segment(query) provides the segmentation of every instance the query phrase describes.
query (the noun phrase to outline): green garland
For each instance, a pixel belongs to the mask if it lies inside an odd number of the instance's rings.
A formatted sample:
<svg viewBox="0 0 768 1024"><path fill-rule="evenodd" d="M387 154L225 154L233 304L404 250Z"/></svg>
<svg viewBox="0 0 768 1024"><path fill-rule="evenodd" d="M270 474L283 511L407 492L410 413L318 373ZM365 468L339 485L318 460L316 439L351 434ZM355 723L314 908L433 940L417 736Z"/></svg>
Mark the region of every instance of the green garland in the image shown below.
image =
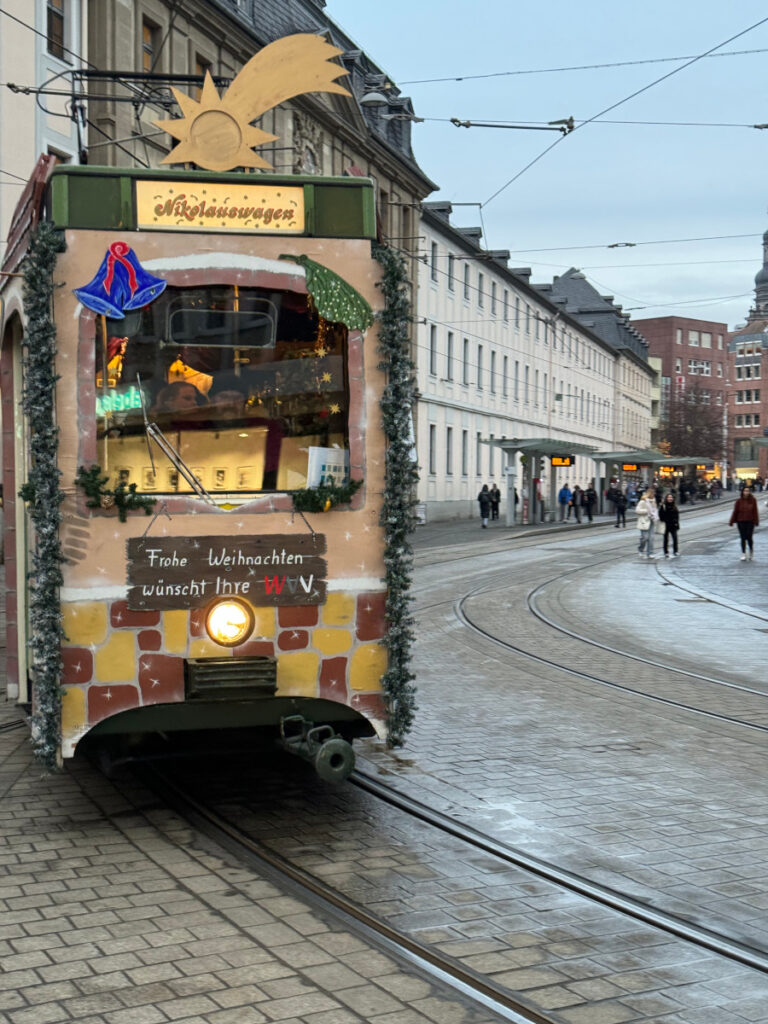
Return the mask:
<svg viewBox="0 0 768 1024"><path fill-rule="evenodd" d="M350 329L364 330L373 324L373 314L370 305L358 291L332 270L304 255L293 255L283 254L278 258L297 263L304 267L306 274L307 289L312 297L319 316L328 321L342 323Z"/></svg>
<svg viewBox="0 0 768 1024"><path fill-rule="evenodd" d="M83 489L89 499L85 504L90 508L117 508L120 522L127 522L127 512L139 508L144 509L146 515L150 515L157 502L156 498L146 495L138 494L136 483L128 485L121 481L114 490L104 487L109 480L109 476L103 476L100 465L93 464L87 471L84 466L80 466L74 483Z"/></svg>
<svg viewBox="0 0 768 1024"><path fill-rule="evenodd" d="M52 315L53 275L58 253L64 250L63 237L49 224L43 221L33 234L25 260L23 293L26 329L22 342L24 379L22 397L22 409L28 419L32 465L21 497L28 501L29 514L35 528L35 545L29 582L29 618L33 676L32 742L36 758L52 772L59 766L61 738L61 646L64 638L58 591L63 582L61 567L63 561L59 533L61 517L60 506L64 496L59 487L58 450L58 430L54 424L56 332Z"/></svg>
<svg viewBox="0 0 768 1024"><path fill-rule="evenodd" d="M315 513L323 512L341 504L348 504L362 485L363 480L351 480L347 483L342 485L328 485L324 484L291 492L294 507L296 511Z"/></svg>
<svg viewBox="0 0 768 1024"><path fill-rule="evenodd" d="M379 285L384 295L385 305L379 324L379 352L383 356L379 366L388 376L381 402L382 422L387 445L385 484L381 523L385 530L386 603L388 667L382 681L388 701L388 744L393 747L402 746L411 727L416 709L414 675L410 669L411 649L415 639L415 623L411 608L413 599L410 593L413 565L413 553L409 538L416 526L414 489L418 479L418 472L412 458L412 410L415 399L415 368L410 355L410 334L411 312L408 288L409 280L403 258L394 250L384 246L375 246L374 255L383 268L383 278Z"/></svg>

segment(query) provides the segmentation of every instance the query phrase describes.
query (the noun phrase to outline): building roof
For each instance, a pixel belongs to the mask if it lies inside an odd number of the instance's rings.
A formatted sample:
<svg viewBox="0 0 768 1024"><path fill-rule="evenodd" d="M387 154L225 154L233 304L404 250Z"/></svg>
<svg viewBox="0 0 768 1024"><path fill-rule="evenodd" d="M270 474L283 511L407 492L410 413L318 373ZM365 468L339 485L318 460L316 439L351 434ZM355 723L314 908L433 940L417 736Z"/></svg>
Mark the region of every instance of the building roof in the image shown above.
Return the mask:
<svg viewBox="0 0 768 1024"><path fill-rule="evenodd" d="M536 289L605 341L612 349L621 350L635 357L634 361L647 365L648 355L648 345L640 333L631 325L629 318L613 300L613 296L601 295L578 268L571 268L564 274L554 277L552 283L535 284Z"/></svg>

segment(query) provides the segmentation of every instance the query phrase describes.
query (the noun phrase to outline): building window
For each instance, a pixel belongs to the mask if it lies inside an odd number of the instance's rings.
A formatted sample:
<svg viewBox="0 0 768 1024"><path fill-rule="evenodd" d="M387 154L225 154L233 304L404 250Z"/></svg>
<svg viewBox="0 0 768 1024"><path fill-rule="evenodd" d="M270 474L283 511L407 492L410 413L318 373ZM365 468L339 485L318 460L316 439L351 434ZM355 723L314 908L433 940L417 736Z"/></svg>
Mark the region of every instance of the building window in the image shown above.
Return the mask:
<svg viewBox="0 0 768 1024"><path fill-rule="evenodd" d="M676 344L681 345L682 345L682 329L678 328L676 330Z"/></svg>
<svg viewBox="0 0 768 1024"><path fill-rule="evenodd" d="M465 301L469 301L470 295L470 268L468 263L464 263L463 288L463 297Z"/></svg>
<svg viewBox="0 0 768 1024"><path fill-rule="evenodd" d="M438 247L437 243L431 243L430 262L430 280L436 283L438 274L437 273Z"/></svg>
<svg viewBox="0 0 768 1024"><path fill-rule="evenodd" d="M736 403L740 405L743 401L743 391L737 391L736 394Z"/></svg>
<svg viewBox="0 0 768 1024"><path fill-rule="evenodd" d="M461 471L463 477L468 475L468 430L462 430L461 451Z"/></svg>
<svg viewBox="0 0 768 1024"><path fill-rule="evenodd" d="M753 417L753 424L757 426L760 425L760 415L758 414L754 414Z"/></svg>
<svg viewBox="0 0 768 1024"><path fill-rule="evenodd" d="M210 72L212 67L211 63L207 61L199 55L196 55L195 62L195 74L204 80L207 72ZM202 84L195 89L195 98L200 101L202 94Z"/></svg>
<svg viewBox="0 0 768 1024"><path fill-rule="evenodd" d="M722 392L717 392L715 396L715 400L717 405L722 405L723 403L723 397Z"/></svg>
<svg viewBox="0 0 768 1024"><path fill-rule="evenodd" d="M712 334L708 332L701 332L701 348L712 348Z"/></svg>
<svg viewBox="0 0 768 1024"><path fill-rule="evenodd" d="M476 474L478 477L482 476L482 439L481 432L476 432Z"/></svg>
<svg viewBox="0 0 768 1024"><path fill-rule="evenodd" d="M530 327L531 309L529 304L526 304L525 311L525 333L528 334L530 333Z"/></svg>
<svg viewBox="0 0 768 1024"><path fill-rule="evenodd" d="M503 356L502 381L502 392L504 398L508 397L508 356Z"/></svg>
<svg viewBox="0 0 768 1024"><path fill-rule="evenodd" d="M535 315L535 340L538 341L540 340L540 329L541 319L537 312Z"/></svg>
<svg viewBox="0 0 768 1024"><path fill-rule="evenodd" d="M447 337L446 362L446 380L451 381L453 380L454 338L453 332L448 332Z"/></svg>
<svg viewBox="0 0 768 1024"><path fill-rule="evenodd" d="M520 365L518 360L515 360L514 365L514 386L513 397L515 402L519 401L519 393L520 375L519 371Z"/></svg>
<svg viewBox="0 0 768 1024"><path fill-rule="evenodd" d="M453 475L453 427L446 427L446 475L451 476Z"/></svg>
<svg viewBox="0 0 768 1024"><path fill-rule="evenodd" d="M539 392L540 374L537 368L534 375L534 406L538 407L539 403Z"/></svg>
<svg viewBox="0 0 768 1024"><path fill-rule="evenodd" d="M516 328L520 328L520 324L521 310L520 301L519 297L515 297L515 318L514 323Z"/></svg>
<svg viewBox="0 0 768 1024"><path fill-rule="evenodd" d="M755 389L753 392L753 401L756 402L760 402L760 389Z"/></svg>
<svg viewBox="0 0 768 1024"><path fill-rule="evenodd" d="M717 374L718 378L723 376L723 364L718 362L717 367Z"/></svg>
<svg viewBox="0 0 768 1024"><path fill-rule="evenodd" d="M752 401L752 389L747 389L743 392L744 398L744 402L747 403Z"/></svg>
<svg viewBox="0 0 768 1024"><path fill-rule="evenodd" d="M494 438L494 434L490 434L489 439L488 473L492 476L494 472L495 451Z"/></svg>
<svg viewBox="0 0 768 1024"><path fill-rule="evenodd" d="M491 350L490 363L490 390L494 395L496 392L496 352Z"/></svg>
<svg viewBox="0 0 768 1024"><path fill-rule="evenodd" d="M48 0L47 9L47 49L50 54L60 59L64 59L65 49L64 41L65 35L65 0Z"/></svg>
<svg viewBox="0 0 768 1024"><path fill-rule="evenodd" d="M675 372L678 374L682 373L682 360L678 357L675 361Z"/></svg>
<svg viewBox="0 0 768 1024"><path fill-rule="evenodd" d="M710 405L710 391L705 389L701 393L701 400L703 404Z"/></svg>
<svg viewBox="0 0 768 1024"><path fill-rule="evenodd" d="M688 333L688 343L690 347L699 347L700 343L700 332L691 330Z"/></svg>
<svg viewBox="0 0 768 1024"><path fill-rule="evenodd" d="M437 376L437 328L434 324L430 326L429 359L429 372L431 376Z"/></svg>
<svg viewBox="0 0 768 1024"><path fill-rule="evenodd" d="M735 424L738 428L739 427L743 425L743 416L741 415L736 415L735 420Z"/></svg>
<svg viewBox="0 0 768 1024"><path fill-rule="evenodd" d="M146 72L150 73L156 69L159 39L159 28L145 19L142 19L142 69Z"/></svg>
<svg viewBox="0 0 768 1024"><path fill-rule="evenodd" d="M483 390L483 346L478 344L477 351L477 390Z"/></svg>
<svg viewBox="0 0 768 1024"><path fill-rule="evenodd" d="M528 405L529 401L530 370L530 368L526 363L524 371L524 404Z"/></svg>
<svg viewBox="0 0 768 1024"><path fill-rule="evenodd" d="M503 318L504 322L508 322L509 306L509 297L508 290L504 288L503 295Z"/></svg>
<svg viewBox="0 0 768 1024"><path fill-rule="evenodd" d="M723 350L723 336L719 334L718 333L717 340L717 346L719 350Z"/></svg>
<svg viewBox="0 0 768 1024"><path fill-rule="evenodd" d="M470 382L469 378L470 366L469 360L470 358L470 344L468 338L463 338L463 356L462 381L464 386L468 386Z"/></svg>
<svg viewBox="0 0 768 1024"><path fill-rule="evenodd" d="M492 316L496 316L497 312L497 286L495 282L491 282L491 306L490 311Z"/></svg>
<svg viewBox="0 0 768 1024"><path fill-rule="evenodd" d="M477 302L479 308L483 308L484 304L484 276L481 272L478 275L478 293Z"/></svg>
<svg viewBox="0 0 768 1024"><path fill-rule="evenodd" d="M430 423L429 428L429 475L435 475L436 471L436 426Z"/></svg>
<svg viewBox="0 0 768 1024"><path fill-rule="evenodd" d="M455 258L453 254L449 254L448 257L447 283L448 291L454 292Z"/></svg>

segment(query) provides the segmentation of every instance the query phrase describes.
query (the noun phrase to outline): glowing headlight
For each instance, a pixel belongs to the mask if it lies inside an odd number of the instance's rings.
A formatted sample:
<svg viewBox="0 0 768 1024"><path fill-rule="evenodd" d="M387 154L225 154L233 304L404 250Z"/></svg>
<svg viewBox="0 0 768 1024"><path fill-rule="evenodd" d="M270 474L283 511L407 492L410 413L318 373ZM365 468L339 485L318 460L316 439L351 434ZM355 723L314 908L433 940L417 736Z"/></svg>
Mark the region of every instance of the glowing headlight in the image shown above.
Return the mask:
<svg viewBox="0 0 768 1024"><path fill-rule="evenodd" d="M236 598L220 600L210 607L206 615L205 624L207 633L214 642L223 646L235 646L243 642L252 633L255 622L255 618L252 608L244 601Z"/></svg>

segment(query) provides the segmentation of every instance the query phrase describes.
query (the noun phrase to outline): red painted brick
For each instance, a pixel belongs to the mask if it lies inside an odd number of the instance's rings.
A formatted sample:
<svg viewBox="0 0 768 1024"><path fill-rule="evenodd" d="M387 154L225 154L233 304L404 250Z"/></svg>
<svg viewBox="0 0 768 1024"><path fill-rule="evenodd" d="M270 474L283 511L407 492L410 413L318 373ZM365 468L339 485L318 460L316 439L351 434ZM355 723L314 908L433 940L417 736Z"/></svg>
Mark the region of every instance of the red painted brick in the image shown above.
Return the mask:
<svg viewBox="0 0 768 1024"><path fill-rule="evenodd" d="M270 657L274 657L274 643L270 641L249 641L239 646L235 647L233 652L235 657L252 657L257 656Z"/></svg>
<svg viewBox="0 0 768 1024"><path fill-rule="evenodd" d="M160 624L161 613L157 611L138 611L129 609L126 601L117 601L112 604L110 610L111 626L116 627L146 627Z"/></svg>
<svg viewBox="0 0 768 1024"><path fill-rule="evenodd" d="M139 673L139 681L144 705L184 701L184 664L182 658L158 654L144 654L140 656Z"/></svg>
<svg viewBox="0 0 768 1024"><path fill-rule="evenodd" d="M280 626L285 627L293 627L300 626L307 627L316 625L318 622L318 607L313 605L311 606L286 606L278 608L278 621Z"/></svg>
<svg viewBox="0 0 768 1024"><path fill-rule="evenodd" d="M305 649L308 645L309 635L306 630L287 630L280 633L278 637L278 645L279 649L285 651Z"/></svg>
<svg viewBox="0 0 768 1024"><path fill-rule="evenodd" d="M357 603L357 618L356 633L357 639L363 641L380 640L386 633L385 606L386 596L382 591L373 593L365 593L358 596Z"/></svg>
<svg viewBox="0 0 768 1024"><path fill-rule="evenodd" d="M351 707L362 714L367 718L382 720L386 720L386 707L383 694L379 693L355 693L350 703Z"/></svg>
<svg viewBox="0 0 768 1024"><path fill-rule="evenodd" d="M140 651L159 651L162 646L162 633L158 630L141 630L138 634L138 643Z"/></svg>
<svg viewBox="0 0 768 1024"><path fill-rule="evenodd" d="M62 684L89 683L93 676L93 656L91 651L86 648L72 647L64 647L61 652L63 665Z"/></svg>
<svg viewBox="0 0 768 1024"><path fill-rule="evenodd" d="M323 659L321 664L320 683L320 697L327 699L347 703L346 673L347 669L347 658L343 657Z"/></svg>
<svg viewBox="0 0 768 1024"><path fill-rule="evenodd" d="M104 719L129 709L139 707L139 692L137 686L124 684L114 685L91 685L87 690L88 708L88 723L92 726Z"/></svg>

